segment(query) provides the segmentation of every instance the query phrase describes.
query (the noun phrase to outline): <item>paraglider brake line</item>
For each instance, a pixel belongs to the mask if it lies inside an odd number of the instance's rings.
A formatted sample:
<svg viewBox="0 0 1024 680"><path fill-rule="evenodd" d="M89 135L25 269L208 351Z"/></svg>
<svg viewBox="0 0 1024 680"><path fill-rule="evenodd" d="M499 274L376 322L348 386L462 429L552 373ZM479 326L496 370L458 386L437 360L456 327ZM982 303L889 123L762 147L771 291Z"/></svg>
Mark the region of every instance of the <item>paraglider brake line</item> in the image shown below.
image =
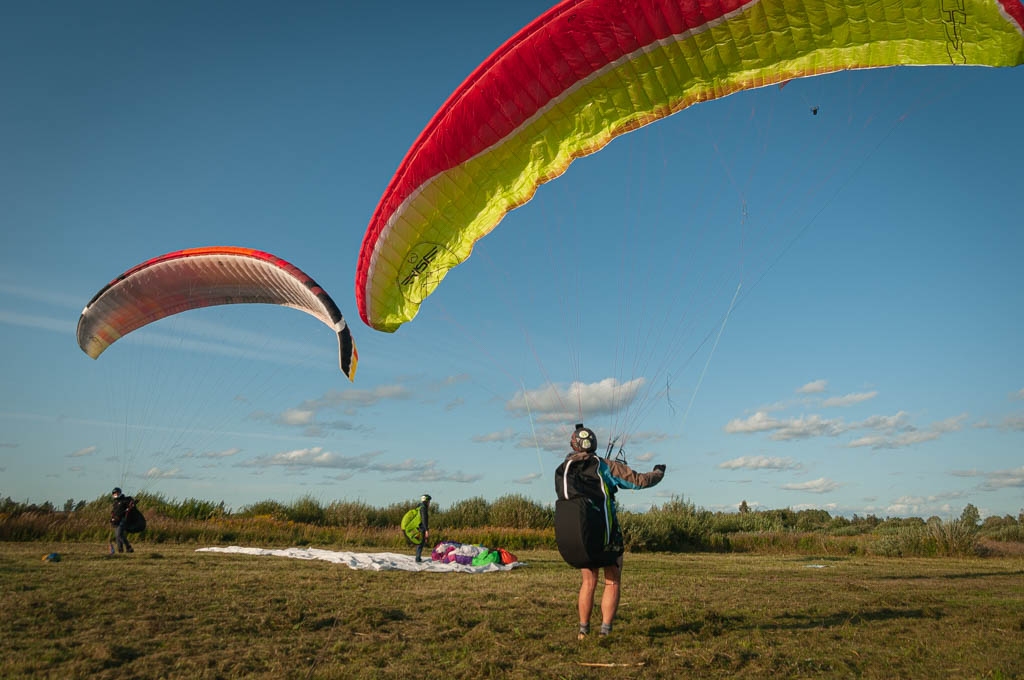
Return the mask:
<svg viewBox="0 0 1024 680"><path fill-rule="evenodd" d="M610 459L614 448L619 439L618 436L611 439L607 445L605 458ZM615 458L616 462L627 463L624 451L624 446L620 446L616 454Z"/></svg>
<svg viewBox="0 0 1024 680"><path fill-rule="evenodd" d="M739 283L733 297L723 319L714 343L698 379L698 381L682 419L682 427L685 427L686 421L697 395L716 349L718 345L730 316L735 306L743 283Z"/></svg>
<svg viewBox="0 0 1024 680"><path fill-rule="evenodd" d="M525 386L522 380L520 380L521 387L523 391L524 400L530 421L532 435L533 435L535 446L537 451L538 461L541 476L543 477L544 473L544 468L541 456L540 448L536 433L532 412L530 408Z"/></svg>
<svg viewBox="0 0 1024 680"><path fill-rule="evenodd" d="M666 386L665 391L666 401L671 411L673 416L677 413L673 403L671 399L670 390L671 384L668 376L666 376Z"/></svg>

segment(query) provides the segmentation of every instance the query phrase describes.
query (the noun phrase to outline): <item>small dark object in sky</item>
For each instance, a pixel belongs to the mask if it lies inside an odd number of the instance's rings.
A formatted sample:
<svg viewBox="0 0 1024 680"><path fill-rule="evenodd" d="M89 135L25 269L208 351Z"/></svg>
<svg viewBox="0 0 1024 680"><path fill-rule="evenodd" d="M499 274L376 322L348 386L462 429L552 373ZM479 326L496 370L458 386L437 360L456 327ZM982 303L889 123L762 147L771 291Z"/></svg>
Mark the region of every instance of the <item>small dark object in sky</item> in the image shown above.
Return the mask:
<svg viewBox="0 0 1024 680"><path fill-rule="evenodd" d="M811 108L811 113L816 116L818 113L819 107L817 106L815 106Z"/></svg>

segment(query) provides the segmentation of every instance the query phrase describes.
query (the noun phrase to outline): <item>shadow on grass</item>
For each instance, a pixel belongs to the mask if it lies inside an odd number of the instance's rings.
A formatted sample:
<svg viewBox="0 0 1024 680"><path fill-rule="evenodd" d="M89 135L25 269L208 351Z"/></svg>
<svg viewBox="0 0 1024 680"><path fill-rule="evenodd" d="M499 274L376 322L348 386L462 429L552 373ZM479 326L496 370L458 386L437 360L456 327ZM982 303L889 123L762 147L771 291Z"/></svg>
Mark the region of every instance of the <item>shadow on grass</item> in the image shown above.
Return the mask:
<svg viewBox="0 0 1024 680"><path fill-rule="evenodd" d="M902 608L886 608L853 612L845 611L839 611L831 614L823 615L784 614L775 618L774 623L759 627L766 629L791 630L830 628L847 625L855 625L902 619L940 619L945 615L938 609Z"/></svg>
<svg viewBox="0 0 1024 680"><path fill-rule="evenodd" d="M783 614L767 622L753 622L741 615L725 615L712 611L706 612L702 618L683 622L673 626L659 625L651 626L648 630L648 636L653 638L668 637L680 634L688 634L719 636L731 631L742 630L803 630L828 629L841 626L866 624L901 619L941 619L945 614L939 609L903 608L886 608L852 612L844 610L822 615Z"/></svg>
<svg viewBox="0 0 1024 680"><path fill-rule="evenodd" d="M878 576L876 580L890 580L894 581L907 580L951 579L953 580L966 579L974 579L1009 576L1024 576L1024 570L1015 570L1011 571L987 572L969 572L950 574L943 574L887 575Z"/></svg>

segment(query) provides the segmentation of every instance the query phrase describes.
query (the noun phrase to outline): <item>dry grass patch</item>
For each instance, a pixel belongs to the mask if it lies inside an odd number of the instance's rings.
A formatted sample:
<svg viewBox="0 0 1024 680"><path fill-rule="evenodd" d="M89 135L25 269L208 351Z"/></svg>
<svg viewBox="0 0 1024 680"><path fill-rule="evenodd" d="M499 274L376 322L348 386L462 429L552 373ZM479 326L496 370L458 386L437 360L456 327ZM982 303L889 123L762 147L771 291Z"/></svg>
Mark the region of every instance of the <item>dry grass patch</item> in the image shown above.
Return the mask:
<svg viewBox="0 0 1024 680"><path fill-rule="evenodd" d="M579 576L552 551L518 551L528 567L492 574L365 572L323 562L195 552L196 545L139 544L135 555L108 556L99 544L4 543L0 561L0 639L4 639L0 678L375 678L440 677L463 678L650 678L707 677L1010 678L1024 675L1024 558L953 559L821 558L716 554L631 554L626 557L623 598L615 631L608 639L575 640L575 598ZM56 549L63 561L47 564L39 558Z"/></svg>

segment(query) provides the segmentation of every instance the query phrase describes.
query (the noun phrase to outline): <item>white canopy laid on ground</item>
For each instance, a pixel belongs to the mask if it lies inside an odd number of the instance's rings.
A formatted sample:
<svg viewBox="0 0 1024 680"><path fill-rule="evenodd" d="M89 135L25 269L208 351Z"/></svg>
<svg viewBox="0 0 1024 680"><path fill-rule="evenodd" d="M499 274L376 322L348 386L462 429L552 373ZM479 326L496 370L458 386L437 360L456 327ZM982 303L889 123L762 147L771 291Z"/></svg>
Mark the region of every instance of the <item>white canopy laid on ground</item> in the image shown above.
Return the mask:
<svg viewBox="0 0 1024 680"><path fill-rule="evenodd" d="M319 560L345 565L354 570L364 570L383 571L398 570L424 572L452 572L479 573L507 571L525 565L522 561L506 565L492 563L480 566L465 565L454 562L448 563L435 562L428 558L417 564L413 555L390 553L364 553L326 550L314 548L303 548L271 549L229 546L199 548L196 552L211 552L256 555L265 555L310 560Z"/></svg>

